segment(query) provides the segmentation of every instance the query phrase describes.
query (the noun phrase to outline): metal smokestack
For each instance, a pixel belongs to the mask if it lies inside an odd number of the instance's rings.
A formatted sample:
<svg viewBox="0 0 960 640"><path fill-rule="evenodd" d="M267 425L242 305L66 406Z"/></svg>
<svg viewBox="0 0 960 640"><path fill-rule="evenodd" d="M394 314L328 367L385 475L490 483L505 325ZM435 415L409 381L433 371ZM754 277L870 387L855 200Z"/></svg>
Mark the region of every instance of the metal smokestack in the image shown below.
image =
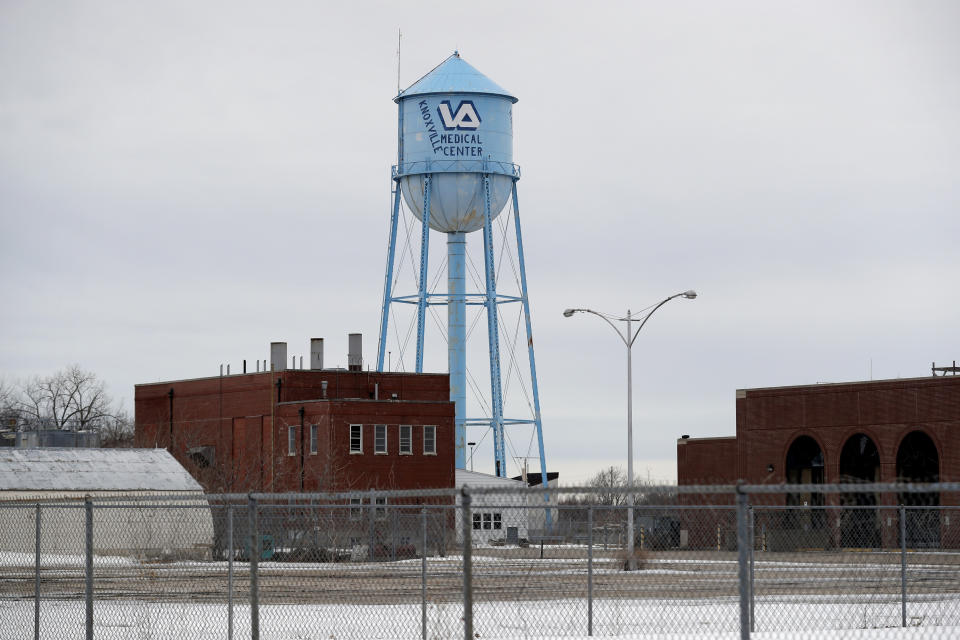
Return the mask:
<svg viewBox="0 0 960 640"><path fill-rule="evenodd" d="M322 338L313 338L310 342L310 370L323 370L324 339Z"/></svg>
<svg viewBox="0 0 960 640"><path fill-rule="evenodd" d="M362 371L362 334L358 333L352 333L348 335L348 370L353 371Z"/></svg>
<svg viewBox="0 0 960 640"><path fill-rule="evenodd" d="M271 368L275 371L282 371L286 370L287 346L287 342L271 342L270 347L271 356L270 357Z"/></svg>

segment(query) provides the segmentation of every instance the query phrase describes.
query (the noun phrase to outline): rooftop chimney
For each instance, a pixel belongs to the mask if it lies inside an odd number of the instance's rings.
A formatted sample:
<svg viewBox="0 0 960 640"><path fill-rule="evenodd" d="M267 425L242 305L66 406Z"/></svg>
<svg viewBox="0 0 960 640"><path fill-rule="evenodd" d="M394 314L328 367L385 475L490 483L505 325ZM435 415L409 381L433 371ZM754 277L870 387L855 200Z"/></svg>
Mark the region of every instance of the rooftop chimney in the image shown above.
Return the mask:
<svg viewBox="0 0 960 640"><path fill-rule="evenodd" d="M324 338L312 338L310 342L310 370L323 370L323 353Z"/></svg>
<svg viewBox="0 0 960 640"><path fill-rule="evenodd" d="M362 371L362 334L356 333L352 333L348 335L348 371Z"/></svg>
<svg viewBox="0 0 960 640"><path fill-rule="evenodd" d="M270 346L271 358L270 356L271 368L275 371L283 371L286 369L287 347L287 342L271 342Z"/></svg>

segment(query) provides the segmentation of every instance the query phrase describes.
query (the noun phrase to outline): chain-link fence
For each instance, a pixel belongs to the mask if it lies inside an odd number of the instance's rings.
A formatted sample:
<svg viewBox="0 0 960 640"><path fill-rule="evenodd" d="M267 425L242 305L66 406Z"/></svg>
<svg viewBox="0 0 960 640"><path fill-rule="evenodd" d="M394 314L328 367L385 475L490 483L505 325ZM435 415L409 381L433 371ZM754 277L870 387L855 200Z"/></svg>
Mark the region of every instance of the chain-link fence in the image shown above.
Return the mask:
<svg viewBox="0 0 960 640"><path fill-rule="evenodd" d="M932 485L812 485L716 487L637 487L632 490L540 489L471 488L425 492L121 498L32 503L0 502L0 638L325 638L418 638L567 637L676 634L693 637L825 637L882 637L913 626L913 637L960 638L960 484Z"/></svg>

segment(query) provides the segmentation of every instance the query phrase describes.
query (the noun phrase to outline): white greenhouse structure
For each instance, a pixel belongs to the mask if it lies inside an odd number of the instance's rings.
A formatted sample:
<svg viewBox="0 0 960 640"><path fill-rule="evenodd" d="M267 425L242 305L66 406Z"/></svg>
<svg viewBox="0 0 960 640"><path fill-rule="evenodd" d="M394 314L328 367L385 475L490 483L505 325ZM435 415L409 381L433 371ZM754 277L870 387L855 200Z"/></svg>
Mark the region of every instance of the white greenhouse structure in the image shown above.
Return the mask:
<svg viewBox="0 0 960 640"><path fill-rule="evenodd" d="M0 553L34 552L36 543L36 513L40 513L40 548L44 554L70 556L85 553L85 498L93 499L93 550L96 555L117 555L147 559L201 559L210 557L214 539L212 516L201 487L170 453L162 449L100 449L54 448L21 449L0 447ZM161 495L169 498L157 500Z"/></svg>

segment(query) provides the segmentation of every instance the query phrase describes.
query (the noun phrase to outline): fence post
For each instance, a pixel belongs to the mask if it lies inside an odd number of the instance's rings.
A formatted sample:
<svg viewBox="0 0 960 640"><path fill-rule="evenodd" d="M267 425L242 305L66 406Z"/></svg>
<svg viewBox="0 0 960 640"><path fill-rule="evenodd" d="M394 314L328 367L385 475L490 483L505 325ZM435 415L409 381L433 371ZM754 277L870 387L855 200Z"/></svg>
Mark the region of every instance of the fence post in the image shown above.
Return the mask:
<svg viewBox="0 0 960 640"><path fill-rule="evenodd" d="M392 530L391 543L392 546L391 555L392 562L397 560L398 532L398 528L399 518L398 509L394 506L389 507L391 515L391 526Z"/></svg>
<svg viewBox="0 0 960 640"><path fill-rule="evenodd" d="M421 508L422 557L421 568L421 602L422 640L427 640L427 603L426 599L427 589L427 510L425 506Z"/></svg>
<svg viewBox="0 0 960 640"><path fill-rule="evenodd" d="M93 504L89 494L85 499L85 581L86 585L85 598L86 620L85 619L86 631L86 640L93 640L93 521Z"/></svg>
<svg viewBox="0 0 960 640"><path fill-rule="evenodd" d="M755 597L754 593L755 581L755 513L753 507L749 507L749 534L750 542L749 565L749 581L750 603L749 612L751 633L755 631Z"/></svg>
<svg viewBox="0 0 960 640"><path fill-rule="evenodd" d="M260 544L258 532L258 524L257 501L251 492L248 497L248 518L250 549L249 554L250 589L251 640L259 640L259 604L258 581L258 568L260 552Z"/></svg>
<svg viewBox="0 0 960 640"><path fill-rule="evenodd" d="M375 490L371 489L369 496L369 514L368 537L368 561L375 561L374 550L375 529L376 505L375 507L376 497Z"/></svg>
<svg viewBox="0 0 960 640"><path fill-rule="evenodd" d="M41 555L41 505L37 502L35 514L35 583L34 587L35 593L35 607L34 636L35 640L39 640L40 636L40 577Z"/></svg>
<svg viewBox="0 0 960 640"><path fill-rule="evenodd" d="M906 536L905 507L902 503L899 507L899 517L901 549L901 608L902 628L907 626L906 602L907 596L907 580L906 571L907 567L906 558Z"/></svg>
<svg viewBox="0 0 960 640"><path fill-rule="evenodd" d="M738 483L736 490L737 546L738 550L738 577L740 608L740 636L742 640L750 640L750 615L748 563L749 528L748 496L742 489L742 483Z"/></svg>
<svg viewBox="0 0 960 640"><path fill-rule="evenodd" d="M233 536L234 532L233 513L233 506L228 504L227 511L227 543L228 577L228 640L233 640L233 634L234 622L233 617L234 613L233 608L233 590L234 568L234 541Z"/></svg>
<svg viewBox="0 0 960 640"><path fill-rule="evenodd" d="M588 636L592 636L593 626L593 507L588 507L588 605L587 618Z"/></svg>
<svg viewBox="0 0 960 640"><path fill-rule="evenodd" d="M471 498L468 486L464 485L461 491L462 527L463 547L463 582L464 634L465 640L473 640L472 577L472 529Z"/></svg>

